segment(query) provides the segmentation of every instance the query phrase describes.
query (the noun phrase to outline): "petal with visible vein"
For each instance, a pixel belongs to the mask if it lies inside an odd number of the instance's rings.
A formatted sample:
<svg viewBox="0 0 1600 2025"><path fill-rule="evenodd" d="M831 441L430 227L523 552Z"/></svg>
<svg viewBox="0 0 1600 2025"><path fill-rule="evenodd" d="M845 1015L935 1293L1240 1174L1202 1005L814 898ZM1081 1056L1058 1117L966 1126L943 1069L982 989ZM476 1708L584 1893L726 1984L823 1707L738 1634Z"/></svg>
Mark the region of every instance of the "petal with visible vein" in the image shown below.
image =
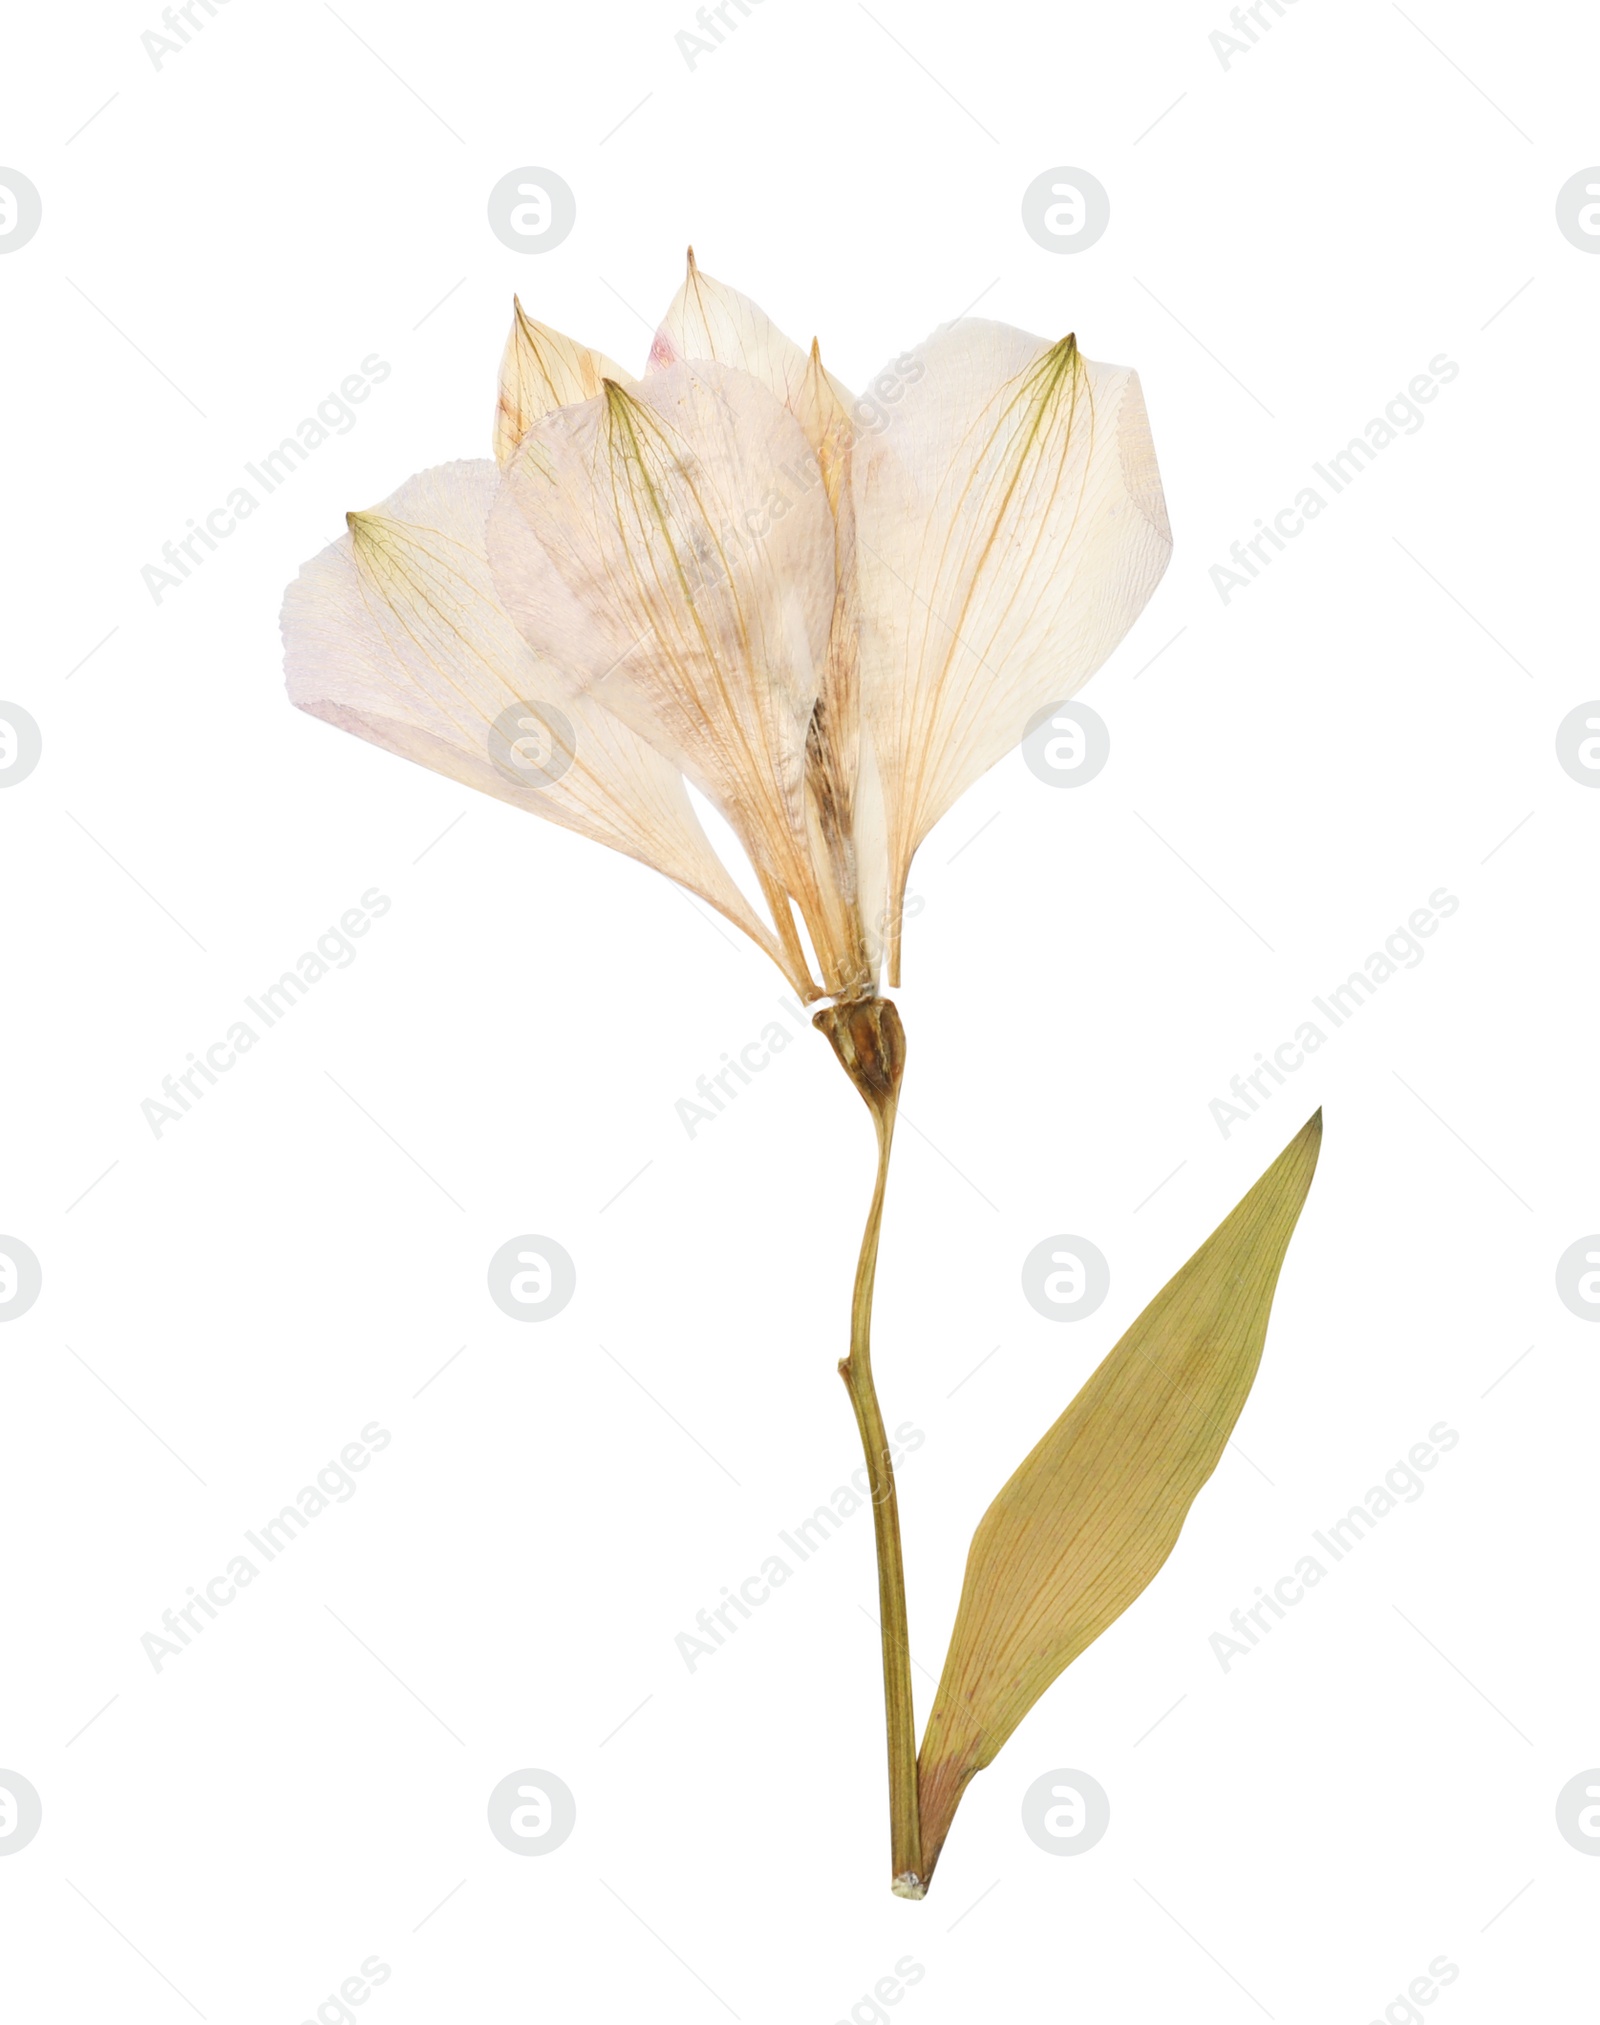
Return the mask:
<svg viewBox="0 0 1600 2025"><path fill-rule="evenodd" d="M484 549L484 524L499 483L494 463L479 459L437 467L415 476L379 508L350 517L350 532L305 565L286 595L283 622L289 694L295 705L394 753L623 852L676 880L734 921L779 961L773 935L753 911L710 846L675 768L608 712L572 693L553 669L540 665L497 600ZM506 732L531 730L549 773L519 774Z"/></svg>
<svg viewBox="0 0 1600 2025"><path fill-rule="evenodd" d="M795 419L750 375L712 363L690 362L662 369L629 390L608 382L601 399L552 414L530 431L508 471L488 525L489 554L503 602L536 652L560 666L577 693L604 705L681 767L731 822L766 882L792 894L810 924L817 909L802 788L806 741L825 663L834 596L833 523L817 464Z"/></svg>
<svg viewBox="0 0 1600 2025"><path fill-rule="evenodd" d="M605 378L628 384L629 377L607 357L528 317L514 296L512 328L502 357L493 444L496 461L504 469L532 424L559 408L596 397Z"/></svg>
<svg viewBox="0 0 1600 2025"><path fill-rule="evenodd" d="M1054 345L1002 325L966 320L943 329L912 355L921 372L902 371L903 391L877 432L858 436L853 455L858 585L862 614L861 709L883 779L890 862L891 941L912 854L965 789L1021 739L1035 713L1070 697L1108 657L1143 608L1165 568L1171 543L1138 375L1083 360L1071 338Z"/></svg>

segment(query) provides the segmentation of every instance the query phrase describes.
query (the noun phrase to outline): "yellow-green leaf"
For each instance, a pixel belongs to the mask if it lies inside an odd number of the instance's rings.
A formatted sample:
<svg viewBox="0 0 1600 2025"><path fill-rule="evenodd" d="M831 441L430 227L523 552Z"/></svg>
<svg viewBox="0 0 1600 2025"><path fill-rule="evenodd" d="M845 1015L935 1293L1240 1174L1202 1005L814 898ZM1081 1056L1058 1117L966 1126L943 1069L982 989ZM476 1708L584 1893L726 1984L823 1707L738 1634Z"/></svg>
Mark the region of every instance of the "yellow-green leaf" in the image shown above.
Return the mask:
<svg viewBox="0 0 1600 2025"><path fill-rule="evenodd" d="M1256 1375L1279 1272L1315 1169L1321 1137L1320 1110L1209 1238L1137 1318L997 1496L975 1531L949 1652L918 1760L924 1878L930 1873L963 1791L973 1774L987 1765L1049 1684L1136 1599L1167 1560L1193 1500L1220 1459Z"/></svg>

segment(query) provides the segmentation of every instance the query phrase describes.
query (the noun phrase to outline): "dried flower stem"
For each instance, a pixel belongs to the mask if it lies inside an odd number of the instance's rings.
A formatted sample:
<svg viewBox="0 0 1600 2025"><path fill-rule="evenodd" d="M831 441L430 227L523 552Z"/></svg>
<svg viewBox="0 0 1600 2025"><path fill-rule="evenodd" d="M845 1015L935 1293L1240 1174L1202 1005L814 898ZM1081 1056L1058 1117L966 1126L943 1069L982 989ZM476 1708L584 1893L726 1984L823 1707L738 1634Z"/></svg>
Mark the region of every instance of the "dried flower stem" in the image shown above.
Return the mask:
<svg viewBox="0 0 1600 2025"><path fill-rule="evenodd" d="M887 1173L905 1051L904 1032L892 1001L875 999L832 1005L813 1016L873 1114L878 1144L877 1175L854 1281L849 1355L839 1365L857 1421L871 1488L878 1573L889 1775L892 1888L899 1896L921 1898L923 1891L915 1732L904 1574L895 1483L888 1438L872 1377L870 1322Z"/></svg>

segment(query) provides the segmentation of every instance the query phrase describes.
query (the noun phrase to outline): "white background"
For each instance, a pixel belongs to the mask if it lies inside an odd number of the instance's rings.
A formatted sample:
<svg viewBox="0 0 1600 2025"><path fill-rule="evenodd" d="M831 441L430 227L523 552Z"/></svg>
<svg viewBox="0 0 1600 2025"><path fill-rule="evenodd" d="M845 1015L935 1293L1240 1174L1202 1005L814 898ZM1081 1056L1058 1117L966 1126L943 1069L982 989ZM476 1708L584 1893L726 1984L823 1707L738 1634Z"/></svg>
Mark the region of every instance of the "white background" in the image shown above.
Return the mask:
<svg viewBox="0 0 1600 2025"><path fill-rule="evenodd" d="M1224 68L1219 4L949 11L766 0L691 71L674 42L689 9L230 1L157 70L139 43L154 3L22 10L8 26L0 157L43 192L43 229L0 267L4 695L42 725L42 764L1 798L8 967L0 1225L43 1260L43 1296L0 1334L0 1552L6 1629L0 1759L42 1793L43 1830L0 1866L5 1992L18 2018L299 2025L374 1953L393 1969L361 2018L876 2022L872 1989L909 1955L924 1972L882 2017L1373 2021L1442 1953L1460 1972L1420 2015L1458 2024L1551 2014L1586 1991L1599 1865L1557 1835L1555 1794L1599 1757L1592 1588L1600 1336L1556 1299L1555 1259L1600 1223L1594 1082L1596 796L1557 768L1555 726L1594 695L1595 260L1557 233L1555 192L1600 155L1588 10L1299 0ZM707 270L744 288L853 384L965 306L1141 369L1176 537L1174 563L1143 619L1085 696L1111 727L1109 768L1063 793L1008 758L948 817L918 858L902 1005L912 1052L880 1274L877 1365L889 1419L924 1431L901 1487L922 1714L947 1640L969 1534L990 1496L1128 1322L1320 1102L1327 1141L1238 1436L1154 1587L1056 1685L966 1797L926 1902L889 1896L870 1522L859 1515L692 1675L673 1645L858 1463L836 1361L871 1160L869 1121L820 1041L805 1035L691 1141L673 1105L775 1016L782 981L650 872L297 716L283 699L276 611L299 562L418 467L484 453L509 301L637 365L692 239ZM394 904L334 974L159 1140L139 1107L372 885ZM358 1483L159 1675L139 1642L373 1419L394 1437ZM1224 1138L1207 1108L1441 885L1460 911L1256 1116ZM1459 1446L1267 1639L1224 1674L1208 1640L1442 1419ZM191 579L154 604L139 574L372 352L391 378ZM1208 573L1440 352L1460 376L1256 581L1223 603ZM523 164L557 170L577 193L577 228L556 251L519 257L486 229L490 185ZM572 1305L533 1328L490 1305L487 1258L523 1231L557 1237L578 1263ZM1105 1306L1064 1327L1025 1304L1021 1258L1056 1231L1092 1237L1112 1264ZM579 1810L562 1849L522 1861L487 1832L489 1789L527 1765L559 1773ZM1054 1767L1090 1771L1111 1795L1110 1833L1071 1859L1027 1840L1020 1796ZM1110 231L1068 258L1023 233L1022 189L1067 164L1110 190Z"/></svg>

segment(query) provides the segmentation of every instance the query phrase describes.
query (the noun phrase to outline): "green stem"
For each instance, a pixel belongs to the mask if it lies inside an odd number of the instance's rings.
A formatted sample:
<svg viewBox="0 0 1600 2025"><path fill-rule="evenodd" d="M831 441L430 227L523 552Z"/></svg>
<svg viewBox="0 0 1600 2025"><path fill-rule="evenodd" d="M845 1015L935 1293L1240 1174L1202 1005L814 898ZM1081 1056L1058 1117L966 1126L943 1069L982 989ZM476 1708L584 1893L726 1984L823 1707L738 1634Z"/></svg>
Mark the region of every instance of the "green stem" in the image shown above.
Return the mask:
<svg viewBox="0 0 1600 2025"><path fill-rule="evenodd" d="M916 1743L903 1560L891 1450L872 1376L870 1324L882 1216L905 1041L893 1003L874 1000L824 1009L813 1022L829 1037L842 1063L873 1112L878 1144L876 1181L859 1256L852 1297L850 1353L837 1367L847 1387L861 1439L872 1499L879 1589L890 1803L892 1889L900 1896L921 1898L923 1891Z"/></svg>

